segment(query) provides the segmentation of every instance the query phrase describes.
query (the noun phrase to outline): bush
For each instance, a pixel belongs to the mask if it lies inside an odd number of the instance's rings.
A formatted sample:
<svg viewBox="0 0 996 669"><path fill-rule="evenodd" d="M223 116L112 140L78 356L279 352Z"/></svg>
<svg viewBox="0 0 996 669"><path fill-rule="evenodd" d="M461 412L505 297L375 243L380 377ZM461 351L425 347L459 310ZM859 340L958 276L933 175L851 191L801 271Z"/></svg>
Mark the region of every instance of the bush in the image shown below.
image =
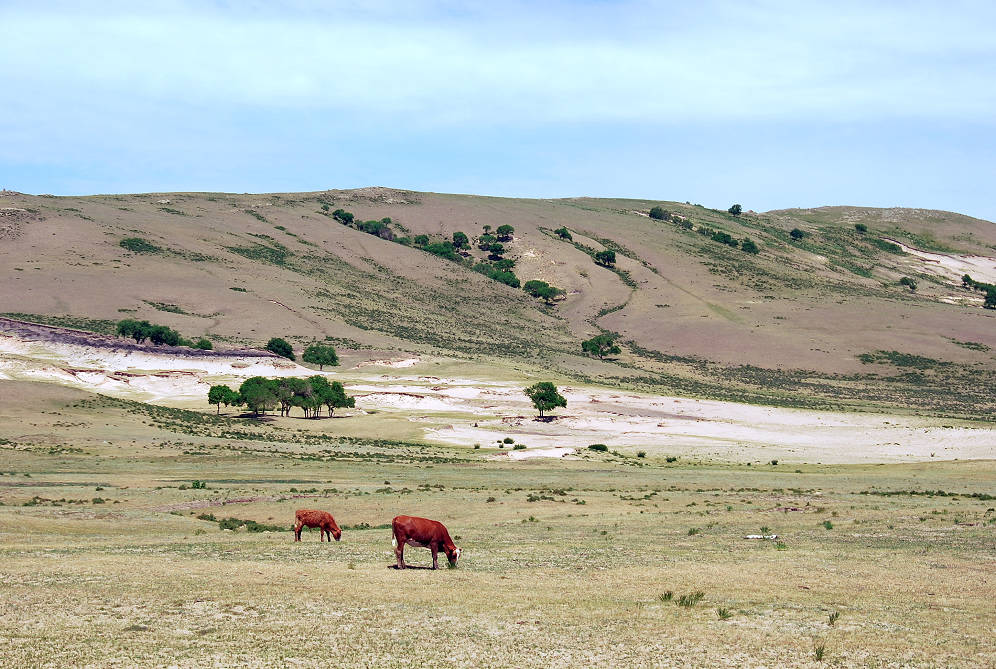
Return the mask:
<svg viewBox="0 0 996 669"><path fill-rule="evenodd" d="M646 451L641 450L637 452L637 458L646 458L647 453L646 452Z"/></svg>
<svg viewBox="0 0 996 669"><path fill-rule="evenodd" d="M296 359L291 345L286 341L281 338L273 337L267 343L265 349L292 361Z"/></svg>
<svg viewBox="0 0 996 669"><path fill-rule="evenodd" d="M123 239L119 242L119 246L129 251L136 253L159 253L163 251L162 248L142 238L133 237Z"/></svg>
<svg viewBox="0 0 996 669"><path fill-rule="evenodd" d="M656 220L668 220L669 216L668 212L659 206L655 206L649 210L649 217Z"/></svg>
<svg viewBox="0 0 996 669"><path fill-rule="evenodd" d="M868 229L866 224L860 223L856 223L854 226L855 230L860 233L866 233Z"/></svg>
<svg viewBox="0 0 996 669"><path fill-rule="evenodd" d="M610 250L596 252L594 255L594 259L597 264L607 267L611 267L615 265L616 261L616 255L614 251Z"/></svg>
<svg viewBox="0 0 996 669"><path fill-rule="evenodd" d="M738 246L738 242L728 233L720 231L717 231L712 234L711 239L718 242L734 247Z"/></svg>
<svg viewBox="0 0 996 669"><path fill-rule="evenodd" d="M604 444L592 444L588 446L588 450L599 452L608 452L608 447Z"/></svg>
<svg viewBox="0 0 996 669"><path fill-rule="evenodd" d="M911 292L915 292L917 287L916 281L910 277L902 277L899 282L900 284L909 288Z"/></svg>
<svg viewBox="0 0 996 669"><path fill-rule="evenodd" d="M205 338L201 337L198 341L194 343L193 348L201 350L212 350L213 346L211 342Z"/></svg>
<svg viewBox="0 0 996 669"><path fill-rule="evenodd" d="M798 228L794 228L790 233L790 237L794 240L798 241L804 238L806 233Z"/></svg>
<svg viewBox="0 0 996 669"><path fill-rule="evenodd" d="M562 239L566 239L564 240L572 241L572 235L566 227L562 227L555 230L554 229L554 233L558 235Z"/></svg>
<svg viewBox="0 0 996 669"><path fill-rule="evenodd" d="M522 444L516 444L513 448L513 450L525 450L526 446Z"/></svg>
<svg viewBox="0 0 996 669"><path fill-rule="evenodd" d="M729 213L735 216L739 216L742 212L742 206L739 204L734 204L728 209L728 213Z"/></svg>
<svg viewBox="0 0 996 669"><path fill-rule="evenodd" d="M506 444L513 444L515 440L513 438L509 437L505 437L502 441Z"/></svg>
<svg viewBox="0 0 996 669"><path fill-rule="evenodd" d="M741 249L745 252L753 254L759 254L759 249L755 242L749 238L745 238L741 243Z"/></svg>

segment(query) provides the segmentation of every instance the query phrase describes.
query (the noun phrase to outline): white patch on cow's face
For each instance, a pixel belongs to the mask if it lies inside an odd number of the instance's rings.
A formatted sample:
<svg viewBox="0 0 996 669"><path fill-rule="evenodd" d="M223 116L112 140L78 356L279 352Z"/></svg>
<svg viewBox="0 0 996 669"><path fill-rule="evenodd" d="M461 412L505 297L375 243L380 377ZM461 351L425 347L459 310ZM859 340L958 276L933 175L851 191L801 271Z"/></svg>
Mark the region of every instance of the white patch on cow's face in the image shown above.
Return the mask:
<svg viewBox="0 0 996 669"><path fill-rule="evenodd" d="M458 560L460 556L461 552L461 548L456 548L454 554L454 561Z"/></svg>

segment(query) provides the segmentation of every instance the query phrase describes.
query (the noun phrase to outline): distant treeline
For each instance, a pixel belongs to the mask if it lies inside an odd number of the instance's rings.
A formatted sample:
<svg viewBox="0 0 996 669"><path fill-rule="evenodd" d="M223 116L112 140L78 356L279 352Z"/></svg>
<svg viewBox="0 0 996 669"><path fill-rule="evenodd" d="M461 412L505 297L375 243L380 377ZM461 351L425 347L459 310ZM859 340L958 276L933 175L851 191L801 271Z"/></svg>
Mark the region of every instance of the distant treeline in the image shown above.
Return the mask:
<svg viewBox="0 0 996 669"><path fill-rule="evenodd" d="M298 407L303 410L305 417L319 418L322 407L326 407L330 417L336 408L351 408L355 406L355 399L346 395L343 385L337 381L329 382L325 376L315 375L306 379L291 377L269 379L259 376L249 378L243 382L237 392L226 385L216 385L211 387L208 393L208 402L218 406L219 413L221 404L228 406L245 406L256 415L264 414L268 410L279 409L281 416L289 416L291 408Z"/></svg>
<svg viewBox="0 0 996 669"><path fill-rule="evenodd" d="M148 340L157 345L183 346L201 350L212 350L213 346L210 341L203 337L195 341L185 338L176 331L166 326L152 324L146 320L125 319L117 323L116 330L117 335L134 339L138 344Z"/></svg>

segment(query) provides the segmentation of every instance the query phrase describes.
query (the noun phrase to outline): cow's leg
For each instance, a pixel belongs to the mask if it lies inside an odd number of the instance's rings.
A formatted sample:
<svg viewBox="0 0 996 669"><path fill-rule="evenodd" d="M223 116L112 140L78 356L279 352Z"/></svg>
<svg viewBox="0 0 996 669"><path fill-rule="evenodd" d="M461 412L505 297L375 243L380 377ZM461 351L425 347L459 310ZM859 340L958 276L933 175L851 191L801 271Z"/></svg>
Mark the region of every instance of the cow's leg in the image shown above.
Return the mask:
<svg viewBox="0 0 996 669"><path fill-rule="evenodd" d="M301 533L303 524L297 522L294 527L295 541L301 541Z"/></svg>
<svg viewBox="0 0 996 669"><path fill-rule="evenodd" d="M432 554L432 559L433 567L432 565L433 570L438 569L438 547L434 544L430 546Z"/></svg>
<svg viewBox="0 0 996 669"><path fill-rule="evenodd" d="M405 569L406 567L403 556L404 550L404 542L399 540L395 537L395 551L398 569Z"/></svg>

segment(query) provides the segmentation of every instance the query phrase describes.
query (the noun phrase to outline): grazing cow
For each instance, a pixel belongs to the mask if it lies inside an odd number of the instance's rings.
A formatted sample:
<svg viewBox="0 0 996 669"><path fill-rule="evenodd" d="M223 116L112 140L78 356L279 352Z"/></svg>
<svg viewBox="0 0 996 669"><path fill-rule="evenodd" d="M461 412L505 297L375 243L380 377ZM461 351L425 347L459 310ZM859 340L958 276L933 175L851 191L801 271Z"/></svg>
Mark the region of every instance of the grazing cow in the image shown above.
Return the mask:
<svg viewBox="0 0 996 669"><path fill-rule="evenodd" d="M328 541L331 542L333 535L336 541L339 541L341 536L341 530L331 514L325 511L301 509L296 511L296 522L294 526L295 541L301 541L301 534L304 526L313 527L318 527L320 530L320 541L324 541L326 535L328 535Z"/></svg>
<svg viewBox="0 0 996 669"><path fill-rule="evenodd" d="M450 564L456 566L461 550L454 545L445 526L440 522L423 518L400 515L394 518L392 524L393 536L392 540L397 560L397 566L400 570L406 568L403 555L405 544L415 547L430 548L432 555L433 569L438 569L437 555L440 550L444 551Z"/></svg>

